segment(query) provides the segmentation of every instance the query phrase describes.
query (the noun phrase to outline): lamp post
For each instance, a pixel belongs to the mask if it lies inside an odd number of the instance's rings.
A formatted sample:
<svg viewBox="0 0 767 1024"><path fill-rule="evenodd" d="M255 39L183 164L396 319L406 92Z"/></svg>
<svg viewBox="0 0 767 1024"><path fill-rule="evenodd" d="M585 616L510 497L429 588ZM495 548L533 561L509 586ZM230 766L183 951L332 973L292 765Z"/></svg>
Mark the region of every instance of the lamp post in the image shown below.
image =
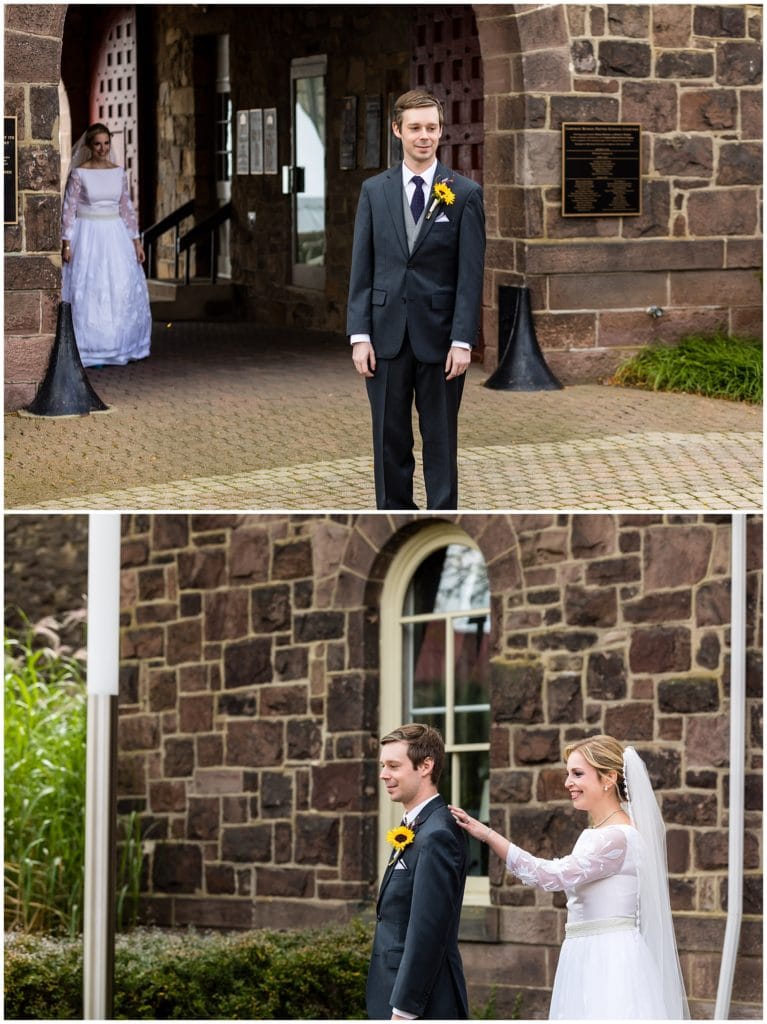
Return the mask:
<svg viewBox="0 0 767 1024"><path fill-rule="evenodd" d="M115 902L116 732L119 671L120 539L120 517L118 513L90 513L89 518L88 545L87 694L85 857L83 950L84 962L83 985L83 1009L85 1020L107 1020L113 1016L113 997Z"/></svg>

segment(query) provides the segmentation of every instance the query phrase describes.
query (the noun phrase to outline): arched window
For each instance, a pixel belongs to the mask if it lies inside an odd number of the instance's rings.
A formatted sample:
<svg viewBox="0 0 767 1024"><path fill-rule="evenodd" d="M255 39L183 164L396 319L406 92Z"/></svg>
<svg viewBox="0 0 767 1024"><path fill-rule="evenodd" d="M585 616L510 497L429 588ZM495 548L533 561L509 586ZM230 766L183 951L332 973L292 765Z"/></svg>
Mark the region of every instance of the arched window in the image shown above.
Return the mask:
<svg viewBox="0 0 767 1024"><path fill-rule="evenodd" d="M446 742L446 761L439 790L448 802L460 805L482 820L488 821L490 701L489 682L490 603L486 566L481 553L467 534L449 524L435 524L424 529L407 543L395 557L384 584L381 606L381 725L382 734L407 721L424 722L439 728ZM489 899L487 846L470 839L470 869L466 893L467 902L482 903ZM382 791L379 820L381 835L400 820L401 808ZM382 858L386 844L379 844Z"/></svg>

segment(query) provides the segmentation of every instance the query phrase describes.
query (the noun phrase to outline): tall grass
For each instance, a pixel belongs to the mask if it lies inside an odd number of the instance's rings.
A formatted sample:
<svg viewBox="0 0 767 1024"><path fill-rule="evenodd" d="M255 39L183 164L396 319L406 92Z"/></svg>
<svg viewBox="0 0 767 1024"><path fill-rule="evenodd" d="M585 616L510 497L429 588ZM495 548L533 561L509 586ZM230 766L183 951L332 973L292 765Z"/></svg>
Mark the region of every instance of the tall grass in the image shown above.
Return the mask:
<svg viewBox="0 0 767 1024"><path fill-rule="evenodd" d="M75 612L58 621L50 617L33 626L20 612L21 627L5 635L4 743L5 765L5 928L19 931L57 933L75 937L82 929L84 885L87 697L83 650L61 644L60 633L83 623L83 612ZM141 879L142 849L139 816L134 812L120 821L116 913L118 928L136 924Z"/></svg>
<svg viewBox="0 0 767 1024"><path fill-rule="evenodd" d="M620 385L659 390L698 394L708 397L736 400L757 404L763 400L762 343L758 339L733 337L720 332L712 335L689 335L672 347L648 346L617 370L612 382Z"/></svg>
<svg viewBox="0 0 767 1024"><path fill-rule="evenodd" d="M85 753L87 703L83 661L58 643L55 626L49 619L40 629L29 625L20 637L5 637L4 751L5 757L5 928L77 934L82 925L84 855ZM52 641L41 647L41 639Z"/></svg>

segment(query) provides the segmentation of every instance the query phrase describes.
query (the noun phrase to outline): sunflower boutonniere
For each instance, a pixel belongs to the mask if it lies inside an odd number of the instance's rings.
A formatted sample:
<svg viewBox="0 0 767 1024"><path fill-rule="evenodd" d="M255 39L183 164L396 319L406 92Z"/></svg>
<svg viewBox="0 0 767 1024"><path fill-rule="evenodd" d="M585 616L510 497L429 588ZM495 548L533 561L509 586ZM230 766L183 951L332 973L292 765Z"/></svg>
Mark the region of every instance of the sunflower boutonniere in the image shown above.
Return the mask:
<svg viewBox="0 0 767 1024"><path fill-rule="evenodd" d="M454 179L450 178L444 178L434 184L432 193L433 199L427 214L427 219L430 219L437 207L442 203L446 205L452 205L456 198L455 194L449 186L453 183Z"/></svg>
<svg viewBox="0 0 767 1024"><path fill-rule="evenodd" d="M415 837L415 832L406 825L398 825L387 832L386 839L388 843L394 847L394 852L391 857L389 863L390 864L401 854L404 849L414 841Z"/></svg>

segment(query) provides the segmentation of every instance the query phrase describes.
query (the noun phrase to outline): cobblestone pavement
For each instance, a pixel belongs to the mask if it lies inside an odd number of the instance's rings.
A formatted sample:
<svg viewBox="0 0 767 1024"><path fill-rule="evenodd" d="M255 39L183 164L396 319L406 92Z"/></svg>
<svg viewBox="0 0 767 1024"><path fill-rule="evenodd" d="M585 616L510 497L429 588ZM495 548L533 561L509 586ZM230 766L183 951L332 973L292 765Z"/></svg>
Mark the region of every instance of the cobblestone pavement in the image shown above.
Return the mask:
<svg viewBox="0 0 767 1024"><path fill-rule="evenodd" d="M249 324L156 323L151 358L140 363L88 371L95 390L110 407L109 413L73 418L32 418L11 414L5 420L5 509L147 509L360 510L374 507L369 411L365 390L341 338L255 328ZM736 403L591 385L534 393L492 391L481 386L486 374L475 364L467 377L459 429L459 487L461 508L474 510L611 509L725 510L762 508L762 410ZM425 507L418 466L416 501Z"/></svg>

